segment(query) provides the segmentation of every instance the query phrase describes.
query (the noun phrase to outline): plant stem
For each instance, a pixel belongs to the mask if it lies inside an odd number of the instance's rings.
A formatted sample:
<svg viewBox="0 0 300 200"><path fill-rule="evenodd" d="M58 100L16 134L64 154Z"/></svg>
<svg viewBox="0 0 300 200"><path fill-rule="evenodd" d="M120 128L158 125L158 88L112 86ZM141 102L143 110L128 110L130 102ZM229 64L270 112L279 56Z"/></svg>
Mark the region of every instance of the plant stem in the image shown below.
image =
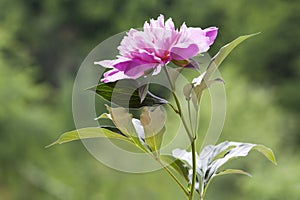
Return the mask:
<svg viewBox="0 0 300 200"><path fill-rule="evenodd" d="M192 200L195 188L196 178L196 134L196 130L194 134L191 132L183 116L181 107L180 102L175 92L175 86L174 86L166 68L165 66L164 69L165 72L171 88L174 99L176 103L178 112L176 112L180 117L181 120L183 124L187 134L191 142L192 154L192 167L193 171L192 178L191 190L189 194L189 200ZM191 130L193 130L191 119L190 104L188 104L188 109L190 120Z"/></svg>
<svg viewBox="0 0 300 200"><path fill-rule="evenodd" d="M192 167L193 171L192 176L192 181L190 194L189 199L191 200L193 199L194 189L195 191L196 175L196 140L194 137L194 140L193 140L191 145L192 149L192 162L193 166Z"/></svg>

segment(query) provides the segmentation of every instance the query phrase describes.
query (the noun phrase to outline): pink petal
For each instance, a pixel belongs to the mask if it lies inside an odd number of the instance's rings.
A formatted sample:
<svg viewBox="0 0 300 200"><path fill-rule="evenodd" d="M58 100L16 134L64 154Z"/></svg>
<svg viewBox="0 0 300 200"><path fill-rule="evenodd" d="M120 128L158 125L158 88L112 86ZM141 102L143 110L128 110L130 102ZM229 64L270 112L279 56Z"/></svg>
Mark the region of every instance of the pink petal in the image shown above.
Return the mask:
<svg viewBox="0 0 300 200"><path fill-rule="evenodd" d="M109 71L105 73L104 74L103 76L104 78L100 80L105 83L111 82L114 82L118 80L129 78L129 77L124 74L124 72L120 71L116 70L118 69L114 69Z"/></svg>
<svg viewBox="0 0 300 200"><path fill-rule="evenodd" d="M126 70L125 69L124 74L132 78L137 78L144 75L147 70L156 68L158 64L156 63L148 63L143 61L137 60L132 60L132 61L128 63Z"/></svg>
<svg viewBox="0 0 300 200"><path fill-rule="evenodd" d="M153 28L164 28L164 15L161 14L157 19L158 20L150 19L150 27Z"/></svg>
<svg viewBox="0 0 300 200"><path fill-rule="evenodd" d="M198 48L199 48L199 52L197 53L201 53L207 51L209 48L208 39L205 34L205 33L201 28L197 28L191 27L186 29L186 37L190 39L193 43L197 44Z"/></svg>
<svg viewBox="0 0 300 200"><path fill-rule="evenodd" d="M100 65L105 68L113 68L113 66L114 60L102 60L104 61L98 61L93 63L96 65Z"/></svg>
<svg viewBox="0 0 300 200"><path fill-rule="evenodd" d="M114 65L114 69L115 68L119 71L125 72L124 73L124 74L131 78L137 78L143 75L144 75L145 71L150 70L148 69L153 69L158 65L157 63L144 61L140 59L131 59L133 60L118 63Z"/></svg>
<svg viewBox="0 0 300 200"><path fill-rule="evenodd" d="M195 44L191 44L187 46L185 45L187 44L181 44L176 46L171 49L171 55L172 59L179 60L185 60L190 58L198 54L199 50L198 46Z"/></svg>
<svg viewBox="0 0 300 200"><path fill-rule="evenodd" d="M208 44L211 45L213 44L215 39L216 39L218 31L218 28L216 27L211 27L204 29L204 30L206 37L210 38L209 39Z"/></svg>

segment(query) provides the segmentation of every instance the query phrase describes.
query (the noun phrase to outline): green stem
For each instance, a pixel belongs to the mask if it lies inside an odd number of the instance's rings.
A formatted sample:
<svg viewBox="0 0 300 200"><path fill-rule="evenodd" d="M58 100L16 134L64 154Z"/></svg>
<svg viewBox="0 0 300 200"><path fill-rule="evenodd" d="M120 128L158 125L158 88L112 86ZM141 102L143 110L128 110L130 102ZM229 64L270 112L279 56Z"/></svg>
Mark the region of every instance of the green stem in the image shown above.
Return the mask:
<svg viewBox="0 0 300 200"><path fill-rule="evenodd" d="M169 83L172 90L172 94L174 98L177 108L177 112L175 111L180 117L186 131L188 135L191 142L193 141L193 136L190 130L189 129L187 124L182 114L182 111L180 102L175 92L175 87L171 80L167 70L166 67L163 67L164 70L167 77Z"/></svg>
<svg viewBox="0 0 300 200"><path fill-rule="evenodd" d="M195 190L196 176L196 140L195 138L192 142L191 146L192 148L192 162L193 166L192 167L193 171L192 176L192 181L190 194L189 199L191 200L193 199L193 195Z"/></svg>
<svg viewBox="0 0 300 200"><path fill-rule="evenodd" d="M192 167L193 171L192 178L191 190L189 194L189 198L187 199L191 200L193 199L193 195L195 190L196 176L196 134L196 130L194 134L193 135L189 128L183 116L180 102L175 92L175 86L173 85L167 70L165 66L164 69L168 80L172 90L172 93L176 103L178 112L175 112L179 115L182 122L189 138L191 142L192 154ZM188 104L188 110L190 119L191 131L193 128L192 129L191 115L190 108L190 104Z"/></svg>
<svg viewBox="0 0 300 200"><path fill-rule="evenodd" d="M206 188L205 190L204 185L203 178L201 182L200 196L200 200L203 200L204 198L205 192Z"/></svg>
<svg viewBox="0 0 300 200"><path fill-rule="evenodd" d="M193 135L193 137L196 137L196 133L197 133L194 129L194 134L193 131L192 119L191 114L191 109L190 100L188 100L188 111L190 124L190 128L191 128Z"/></svg>

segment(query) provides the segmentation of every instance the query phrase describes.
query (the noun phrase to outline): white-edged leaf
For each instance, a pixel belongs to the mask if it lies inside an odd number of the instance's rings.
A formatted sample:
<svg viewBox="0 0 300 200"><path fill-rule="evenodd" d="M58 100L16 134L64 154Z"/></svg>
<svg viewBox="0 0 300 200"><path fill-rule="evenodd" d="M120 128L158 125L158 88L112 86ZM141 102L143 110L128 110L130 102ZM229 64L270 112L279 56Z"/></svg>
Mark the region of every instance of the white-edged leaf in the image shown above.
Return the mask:
<svg viewBox="0 0 300 200"><path fill-rule="evenodd" d="M256 150L261 153L272 162L276 164L275 157L272 150L262 145L257 144L234 142L230 142L226 141L215 146L211 145L204 147L199 156L196 157L197 161L196 170L197 168L197 173L202 180L205 188L213 176L214 177L217 173L218 169L223 165L234 158L247 156L251 150ZM185 162L191 169L192 165L192 153L184 150L176 149L173 152L173 156ZM231 170L223 172L223 174L228 173L238 172L243 173L240 171L229 171Z"/></svg>
<svg viewBox="0 0 300 200"><path fill-rule="evenodd" d="M218 156L213 150L211 154L210 154L212 161L209 165L208 172L206 172L206 178L205 176L206 181L215 174L220 167L229 161L234 158L247 156L250 151L253 150L258 150L254 148L258 146L259 146L259 149L262 149L270 154L268 158L263 152L263 156L264 155L275 164L276 162L277 161L274 162L269 158L274 157L275 160L275 157L273 153L273 152L262 145L253 144L249 143L231 142L225 142L220 144L227 144L222 147L222 149L226 148L226 152L221 152L219 153L224 153L224 156L216 159L213 157Z"/></svg>

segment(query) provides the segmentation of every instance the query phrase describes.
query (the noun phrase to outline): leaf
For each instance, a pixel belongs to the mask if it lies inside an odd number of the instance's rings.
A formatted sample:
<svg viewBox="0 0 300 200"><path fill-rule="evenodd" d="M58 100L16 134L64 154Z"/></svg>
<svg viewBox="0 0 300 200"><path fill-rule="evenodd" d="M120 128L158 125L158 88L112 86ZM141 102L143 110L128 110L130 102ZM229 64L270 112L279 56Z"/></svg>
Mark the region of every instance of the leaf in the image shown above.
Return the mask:
<svg viewBox="0 0 300 200"><path fill-rule="evenodd" d="M102 113L102 114L94 119L94 120L105 119L111 119L112 121L111 115L107 113Z"/></svg>
<svg viewBox="0 0 300 200"><path fill-rule="evenodd" d="M221 79L210 80L210 78L213 73L220 65L223 61L230 53L234 48L247 39L256 35L260 33L254 33L256 34L244 35L246 36L241 36L229 43L222 47L219 51L211 60L206 70L205 74L201 74L200 76L193 80L195 86L193 92L194 90L194 93L192 97L194 105L198 105L202 92L212 84L218 81L220 81L224 83L225 82Z"/></svg>
<svg viewBox="0 0 300 200"><path fill-rule="evenodd" d="M226 170L219 172L215 174L214 173L214 177L223 175L234 174L238 174L245 175L251 177L252 177L251 174L242 170L236 169L226 169Z"/></svg>
<svg viewBox="0 0 300 200"><path fill-rule="evenodd" d="M122 134L115 128L109 128L91 127L87 127L89 128L84 128L67 132L63 134L54 142L46 147L47 148L57 144L62 144L64 143L82 139L86 139L95 138L104 137L112 139L119 139L132 142L131 141L129 138Z"/></svg>
<svg viewBox="0 0 300 200"><path fill-rule="evenodd" d="M220 65L223 61L230 53L234 48L247 39L257 35L260 33L254 33L256 34L252 34L241 36L237 38L231 42L222 47L219 51L212 59L207 69L207 72L205 76L205 80L209 80L208 79L211 75Z"/></svg>
<svg viewBox="0 0 300 200"><path fill-rule="evenodd" d="M259 151L261 153L267 158L274 164L277 165L276 159L274 154L272 150L270 148L266 147L263 145L257 145L253 147L253 149Z"/></svg>
<svg viewBox="0 0 300 200"><path fill-rule="evenodd" d="M180 175L187 181L189 181L188 178L188 169L185 164L185 163L178 159L170 155L162 155L161 154L160 159L163 161L167 164L171 165L169 166L171 167Z"/></svg>
<svg viewBox="0 0 300 200"><path fill-rule="evenodd" d="M203 91L207 88L209 88L212 84L216 83L220 83L220 82L224 84L225 82L221 78L217 78L213 80L204 80L204 76L205 77L207 72L205 72L193 79L192 84L188 84L184 87L183 92L187 100L189 100L191 97L196 109L197 108L199 107L197 106Z"/></svg>
<svg viewBox="0 0 300 200"><path fill-rule="evenodd" d="M252 150L256 150L260 152L264 155L271 161L275 164L276 164L275 157L271 149L268 148L262 145L253 144L249 143L229 142L226 141L216 146L209 145L203 149L207 148L211 148L211 149L208 155L202 158L201 153L200 156L200 163L204 161L204 160L208 160L208 163L207 170L205 173L205 181L208 182L211 177L215 174L220 167L229 161L234 158L247 156L250 151ZM225 155L220 157L220 154ZM202 168L206 168L203 165ZM214 158L219 157L216 159Z"/></svg>
<svg viewBox="0 0 300 200"><path fill-rule="evenodd" d="M132 139L133 143L143 150L147 151L144 144L143 145L142 139L138 133L138 131L134 124L133 125L133 120L132 116L127 110L127 109L119 107L117 108L112 108L108 106L107 105L107 109L109 112L113 122L115 125L123 134Z"/></svg>
<svg viewBox="0 0 300 200"><path fill-rule="evenodd" d="M132 123L132 116L127 110L127 109L119 107L117 108L112 108L108 106L107 105L107 109L109 112L113 122L118 129L124 134L128 137L129 137L132 135L136 135L136 132L134 127Z"/></svg>
<svg viewBox="0 0 300 200"><path fill-rule="evenodd" d="M257 150L265 156L276 165L275 157L272 150L262 145L257 144L234 142L230 142L226 141L215 146L213 145L209 145L204 147L199 156L196 157L197 161L197 173L202 180L204 190L212 178L218 174L241 173L245 172L234 170L230 170L223 172L218 173L217 170L223 165L234 158L247 156L251 150ZM172 153L174 157L179 159L185 162L192 169L192 153L185 150L175 149Z"/></svg>
<svg viewBox="0 0 300 200"><path fill-rule="evenodd" d="M247 39L257 35L261 33L255 33L253 34L252 34L241 36L236 39L228 44L222 47L220 50L213 59L216 65L219 66L223 61L229 54L234 48Z"/></svg>
<svg viewBox="0 0 300 200"><path fill-rule="evenodd" d="M191 83L189 83L185 85L183 89L183 93L187 101L189 101L190 100L192 96L192 92L193 86Z"/></svg>
<svg viewBox="0 0 300 200"><path fill-rule="evenodd" d="M146 85L142 85L142 86L138 88L138 91L140 99L140 103L142 103L146 97L148 93L149 85L150 84L144 84Z"/></svg>
<svg viewBox="0 0 300 200"><path fill-rule="evenodd" d="M152 110L151 111L148 107L144 107L141 114L140 119L142 125L144 130L145 136L145 141L152 151L158 152L161 146L163 138L163 135L165 131L165 123L166 119L165 114L161 109L160 107L156 107Z"/></svg>
<svg viewBox="0 0 300 200"><path fill-rule="evenodd" d="M139 87L140 87L137 81L130 79L124 79L116 82L108 83L102 83L96 86L87 89L90 90L95 91L99 96L108 101L114 104L121 106L121 107L138 108L145 106L149 106L165 104L168 103L167 101L154 95L148 91L144 94L140 95L139 91Z"/></svg>

